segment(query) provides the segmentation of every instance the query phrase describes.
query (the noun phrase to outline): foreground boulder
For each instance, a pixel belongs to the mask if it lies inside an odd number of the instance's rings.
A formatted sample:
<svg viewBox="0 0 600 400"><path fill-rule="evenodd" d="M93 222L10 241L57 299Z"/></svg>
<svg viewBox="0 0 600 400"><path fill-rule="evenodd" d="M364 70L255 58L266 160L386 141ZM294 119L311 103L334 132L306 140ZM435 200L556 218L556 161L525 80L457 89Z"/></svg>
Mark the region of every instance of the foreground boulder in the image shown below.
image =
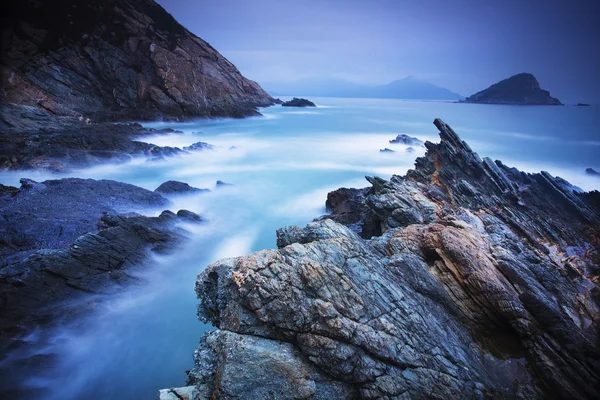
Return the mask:
<svg viewBox="0 0 600 400"><path fill-rule="evenodd" d="M494 104L523 105L563 105L558 99L551 97L549 92L540 88L539 82L532 74L526 73L521 73L503 80L493 85L486 89L466 98L464 102L471 103Z"/></svg>
<svg viewBox="0 0 600 400"><path fill-rule="evenodd" d="M198 317L219 329L204 335L194 358L196 362L187 379L200 398L264 398L269 396L288 399L405 398L469 399L476 398L569 398L594 399L600 396L600 351L599 346L600 300L599 280L600 192L578 193L568 182L544 172L531 175L478 156L442 120L435 120L442 141L438 144L426 142L427 152L404 177L369 178L370 189L342 189L327 197L332 216L308 224L307 228L288 227L278 230L278 248L213 263L197 277L196 291L201 301Z"/></svg>
<svg viewBox="0 0 600 400"><path fill-rule="evenodd" d="M294 97L292 100L285 102L282 103L282 106L287 107L316 107L316 105L312 102L306 99L302 98L298 98Z"/></svg>

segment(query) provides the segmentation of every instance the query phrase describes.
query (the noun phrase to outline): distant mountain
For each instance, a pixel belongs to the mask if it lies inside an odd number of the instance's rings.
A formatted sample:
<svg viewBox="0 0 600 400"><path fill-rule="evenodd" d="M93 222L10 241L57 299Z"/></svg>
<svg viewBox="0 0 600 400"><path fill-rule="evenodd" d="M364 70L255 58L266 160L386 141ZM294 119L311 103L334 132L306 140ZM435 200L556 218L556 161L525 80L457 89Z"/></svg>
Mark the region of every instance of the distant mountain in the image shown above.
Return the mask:
<svg viewBox="0 0 600 400"><path fill-rule="evenodd" d="M394 81L384 85L366 85L358 84L341 79L311 78L299 80L294 82L274 84L264 84L263 86L271 93L278 93L278 95L299 95L329 97L379 98L415 99L424 100L458 100L464 97L447 89L419 79L410 76L403 79Z"/></svg>
<svg viewBox="0 0 600 400"><path fill-rule="evenodd" d="M521 73L503 80L463 100L468 103L499 104L526 105L563 105L558 99L551 97L549 92L540 88L539 82L531 73Z"/></svg>

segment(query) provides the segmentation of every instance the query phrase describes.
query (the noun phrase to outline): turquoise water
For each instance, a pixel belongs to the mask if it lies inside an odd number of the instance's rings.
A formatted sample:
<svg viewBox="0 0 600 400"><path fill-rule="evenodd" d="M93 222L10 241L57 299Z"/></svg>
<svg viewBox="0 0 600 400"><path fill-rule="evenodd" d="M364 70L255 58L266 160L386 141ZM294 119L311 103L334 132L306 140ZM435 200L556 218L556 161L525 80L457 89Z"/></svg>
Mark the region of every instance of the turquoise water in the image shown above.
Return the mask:
<svg viewBox="0 0 600 400"><path fill-rule="evenodd" d="M388 144L389 140L402 132L426 140L438 141L437 130L431 121L440 116L482 156L489 156L526 171L544 170L563 177L586 190L600 189L600 179L584 175L585 167L600 170L600 116L596 107L517 107L392 100L316 98L317 109L294 109L275 107L263 110L264 116L239 120L205 120L196 122L146 124L155 127L172 127L185 132L142 139L156 144L182 147L200 141L211 143L216 149L152 163L137 159L126 165L107 165L75 172L68 176L114 179L138 185L152 190L165 180L180 180L196 187L213 189L211 193L173 199L172 211L185 207L204 216L208 222L199 226L188 226L190 241L177 255L156 258L141 274L145 283L107 301L85 321L51 332L52 343L40 351L60 354L60 366L41 376L33 376L24 384L48 388L48 399L131 399L154 398L158 389L184 385L184 371L192 367L192 355L202 332L209 328L196 320L195 276L209 264L221 258L242 255L255 250L275 247L275 229L285 225L303 225L325 212L324 205L327 192L340 187L365 187L364 175L377 175L387 179L393 174L403 174L424 151L421 147L411 154L405 152L406 146ZM58 176L23 172L0 174L0 183L17 185L21 176L42 180ZM215 180L221 180L234 185L216 189ZM395 149L396 153L379 153L385 147Z"/></svg>

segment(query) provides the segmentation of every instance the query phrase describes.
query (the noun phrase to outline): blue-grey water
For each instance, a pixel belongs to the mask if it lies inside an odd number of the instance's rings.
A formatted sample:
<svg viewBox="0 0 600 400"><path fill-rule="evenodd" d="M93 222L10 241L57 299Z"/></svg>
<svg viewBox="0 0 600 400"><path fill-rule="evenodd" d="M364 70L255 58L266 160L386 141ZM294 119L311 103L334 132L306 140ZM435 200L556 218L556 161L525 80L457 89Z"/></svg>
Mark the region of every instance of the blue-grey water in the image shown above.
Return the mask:
<svg viewBox="0 0 600 400"><path fill-rule="evenodd" d="M387 179L393 174L404 174L424 152L424 148L415 148L415 153L405 153L406 146L388 144L389 140L402 132L425 140L438 141L437 130L431 121L440 116L482 156L488 156L529 172L546 170L586 190L600 189L600 179L584 174L588 166L600 170L600 114L597 107L518 107L393 100L316 98L317 109L296 109L274 107L262 110L264 116L239 120L226 119L179 123L154 123L146 126L175 128L185 133L142 138L155 144L181 147L200 141L214 145L216 150L195 153L158 162L135 160L128 164L100 166L64 175L123 181L153 190L165 180L180 180L196 187L213 189L211 193L182 197L173 200L172 211L185 208L203 215L209 221L199 226L187 226L190 239L183 250L172 256L157 257L140 273L146 282L99 304L97 311L75 326L64 326L50 333L51 343L39 351L59 354L60 365L39 376L31 376L23 385L48 388L48 399L135 399L154 398L158 389L184 385L184 371L192 367L192 354L203 331L211 328L196 320L195 277L209 264L221 258L242 255L256 250L275 247L275 229L285 225L303 225L325 212L324 204L327 192L340 187L367 187L364 175L377 175ZM17 186L21 176L39 180L64 176L27 172L0 173L0 183ZM234 185L215 189L217 179ZM379 153L385 147L395 149L395 153Z"/></svg>

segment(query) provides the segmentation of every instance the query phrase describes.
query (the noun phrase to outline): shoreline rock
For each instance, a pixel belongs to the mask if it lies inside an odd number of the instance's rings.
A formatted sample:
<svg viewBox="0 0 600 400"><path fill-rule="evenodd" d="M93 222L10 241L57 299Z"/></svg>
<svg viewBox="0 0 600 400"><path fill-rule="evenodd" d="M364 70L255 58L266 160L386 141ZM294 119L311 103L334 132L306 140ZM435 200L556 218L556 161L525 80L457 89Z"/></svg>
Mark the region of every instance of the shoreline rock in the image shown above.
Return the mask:
<svg viewBox="0 0 600 400"><path fill-rule="evenodd" d="M214 262L197 277L196 291L200 300L198 317L218 329L205 334L195 354L195 365L188 375L188 385L195 386L204 398L236 398L249 394L258 395L265 384L276 394L333 399L355 396L363 398L574 398L591 399L600 397L600 354L599 343L600 307L598 238L600 234L600 192L580 193L566 181L545 172L530 175L478 155L443 121L436 119L441 143L425 142L427 152L404 177L394 176L388 181L369 176L370 189L340 189L327 195L332 214L308 224L306 228L285 227L277 231L278 248ZM239 369L249 359L253 365L268 365L283 348L289 348L300 357L281 360L279 371L289 371L298 378L291 386L284 376ZM315 368L323 374L328 385L311 384L309 371Z"/></svg>
<svg viewBox="0 0 600 400"><path fill-rule="evenodd" d="M43 331L58 323L66 323L93 311L102 298L118 292L129 286L140 283L143 278L133 273L149 260L152 253L168 254L176 250L187 240L186 232L178 226L180 222L196 223L201 221L201 217L187 210L181 210L176 214L166 209L157 217L148 217L131 212L142 209L164 209L170 202L159 194L131 185L113 181L69 178L39 182L22 178L20 189L3 186L0 191L0 332L0 397L19 398L22 381L38 368L50 368L54 361L52 355L27 354L25 359L18 355L21 348L35 349L38 341L45 341ZM38 338L23 339L37 329L42 333Z"/></svg>

